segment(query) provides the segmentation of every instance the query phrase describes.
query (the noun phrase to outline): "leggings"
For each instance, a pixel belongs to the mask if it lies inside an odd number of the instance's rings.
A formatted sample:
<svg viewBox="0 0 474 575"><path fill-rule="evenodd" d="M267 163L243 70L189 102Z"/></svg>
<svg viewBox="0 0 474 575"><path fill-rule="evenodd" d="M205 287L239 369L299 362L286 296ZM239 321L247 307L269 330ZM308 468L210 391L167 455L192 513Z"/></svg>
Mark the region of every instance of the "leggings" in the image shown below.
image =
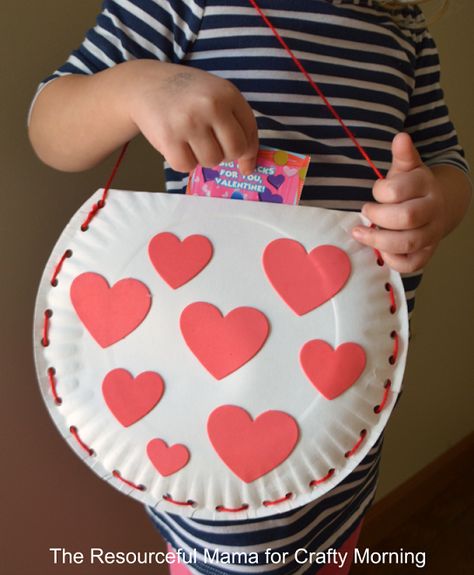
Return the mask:
<svg viewBox="0 0 474 575"><path fill-rule="evenodd" d="M317 573L317 575L348 575L351 567L354 553L362 526L363 520L361 520L358 526L350 536L338 549L341 553L345 552L349 552L348 559L343 568L339 568L339 566L332 564L328 564L322 567ZM192 575L186 566L181 563L170 564L170 575ZM173 553L172 549L168 544L168 551Z"/></svg>

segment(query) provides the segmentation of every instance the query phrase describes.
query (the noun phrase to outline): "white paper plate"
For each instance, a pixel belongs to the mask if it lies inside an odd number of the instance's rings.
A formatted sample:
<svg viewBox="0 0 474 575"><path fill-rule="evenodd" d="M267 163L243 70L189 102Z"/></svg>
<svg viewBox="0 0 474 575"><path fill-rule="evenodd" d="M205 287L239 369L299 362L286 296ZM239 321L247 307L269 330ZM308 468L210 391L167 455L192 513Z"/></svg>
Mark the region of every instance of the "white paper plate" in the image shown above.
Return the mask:
<svg viewBox="0 0 474 575"><path fill-rule="evenodd" d="M61 434L81 458L100 476L125 493L159 509L200 518L237 519L270 515L303 505L332 489L359 464L385 427L401 385L407 351L408 323L401 278L386 265L378 265L375 253L351 239L351 228L366 221L358 214L299 207L163 194L111 190L105 207L97 213L86 232L80 229L93 203L100 199L101 189L73 217L54 248L42 278L36 304L34 335L37 371L44 400ZM301 264L293 269L319 267L308 271L309 297L323 288L312 279L328 280L336 294L309 312L291 309L284 287L286 264L291 271L293 253L330 245L330 252L351 265L348 277L342 283L319 249L313 259L300 253ZM186 257L183 270L190 273L194 258L203 256L202 269L180 287L171 287L170 272L161 277L148 255L151 239L166 232L182 240L192 235L206 236L197 249L172 253L156 239L155 260L163 253L171 261L158 263L158 269ZM255 308L234 313L234 321L211 323L212 308L197 301L214 305L225 316L238 307ZM347 390L331 387L335 364L346 380ZM111 286L129 277L95 305L103 279ZM124 338L126 322L137 324ZM252 358L243 362L245 345Z"/></svg>

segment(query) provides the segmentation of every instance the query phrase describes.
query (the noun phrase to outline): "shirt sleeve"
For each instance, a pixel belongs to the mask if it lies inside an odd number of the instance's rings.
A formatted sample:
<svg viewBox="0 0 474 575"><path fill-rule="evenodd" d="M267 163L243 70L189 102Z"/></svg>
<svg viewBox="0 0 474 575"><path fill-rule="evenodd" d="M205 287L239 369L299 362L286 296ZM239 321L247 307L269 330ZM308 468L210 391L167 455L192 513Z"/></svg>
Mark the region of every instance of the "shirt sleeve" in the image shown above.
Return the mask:
<svg viewBox="0 0 474 575"><path fill-rule="evenodd" d="M465 159L463 150L459 143L455 129L450 119L440 82L440 63L438 51L434 41L429 31L425 29L419 38L416 62L414 87L410 98L409 111L405 124L405 129L411 136L424 162L430 166L441 164L452 164L465 172L469 172L469 167Z"/></svg>
<svg viewBox="0 0 474 575"><path fill-rule="evenodd" d="M205 3L201 0L105 0L102 5L102 9L96 20L96 25L88 31L80 47L72 52L66 62L42 82L41 86L58 77L70 74L93 74L123 62L136 59L155 59L165 62L182 63L199 30Z"/></svg>
<svg viewBox="0 0 474 575"><path fill-rule="evenodd" d="M105 0L102 4L102 9L96 20L96 25L88 31L81 45L71 53L66 62L40 83L30 105L26 122L29 126L33 108L37 98L46 85L60 77L72 74L91 75L123 62L136 59L156 59L164 62L177 63L183 62L199 31L206 0Z"/></svg>

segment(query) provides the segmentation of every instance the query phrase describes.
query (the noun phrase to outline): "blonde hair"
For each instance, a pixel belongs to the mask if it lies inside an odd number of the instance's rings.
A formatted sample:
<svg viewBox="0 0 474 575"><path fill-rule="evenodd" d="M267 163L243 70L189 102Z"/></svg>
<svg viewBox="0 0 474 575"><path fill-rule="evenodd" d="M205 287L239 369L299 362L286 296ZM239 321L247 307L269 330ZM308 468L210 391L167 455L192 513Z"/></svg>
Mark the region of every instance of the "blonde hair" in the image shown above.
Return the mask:
<svg viewBox="0 0 474 575"><path fill-rule="evenodd" d="M434 0L376 0L381 4L383 4L391 8L400 8L407 5L417 5L429 2ZM448 7L449 0L439 0L441 4L439 10L443 11Z"/></svg>
<svg viewBox="0 0 474 575"><path fill-rule="evenodd" d="M426 3L433 0L378 0L379 3L387 5L390 7L400 7L403 5L414 5ZM442 8L446 7L449 1L450 0L441 0L442 4Z"/></svg>
<svg viewBox="0 0 474 575"><path fill-rule="evenodd" d="M395 10L403 8L405 6L411 6L423 4L434 0L375 0L382 4L388 8ZM432 22L436 20L443 15L446 11L450 0L437 0L440 5L438 9L435 13L430 20Z"/></svg>

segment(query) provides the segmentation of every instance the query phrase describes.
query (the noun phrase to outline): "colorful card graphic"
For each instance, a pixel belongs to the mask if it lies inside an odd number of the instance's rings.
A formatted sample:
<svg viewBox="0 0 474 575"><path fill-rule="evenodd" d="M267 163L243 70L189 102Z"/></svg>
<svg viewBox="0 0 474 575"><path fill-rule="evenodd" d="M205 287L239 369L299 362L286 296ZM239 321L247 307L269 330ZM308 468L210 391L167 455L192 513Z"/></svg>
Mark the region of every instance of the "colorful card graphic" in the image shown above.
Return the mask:
<svg viewBox="0 0 474 575"><path fill-rule="evenodd" d="M236 161L224 162L213 168L199 166L191 173L186 193L192 195L235 199L253 201L262 201L294 205L299 202L310 160L310 157L270 148L261 148L257 158L257 166L253 173L246 176L241 173Z"/></svg>

